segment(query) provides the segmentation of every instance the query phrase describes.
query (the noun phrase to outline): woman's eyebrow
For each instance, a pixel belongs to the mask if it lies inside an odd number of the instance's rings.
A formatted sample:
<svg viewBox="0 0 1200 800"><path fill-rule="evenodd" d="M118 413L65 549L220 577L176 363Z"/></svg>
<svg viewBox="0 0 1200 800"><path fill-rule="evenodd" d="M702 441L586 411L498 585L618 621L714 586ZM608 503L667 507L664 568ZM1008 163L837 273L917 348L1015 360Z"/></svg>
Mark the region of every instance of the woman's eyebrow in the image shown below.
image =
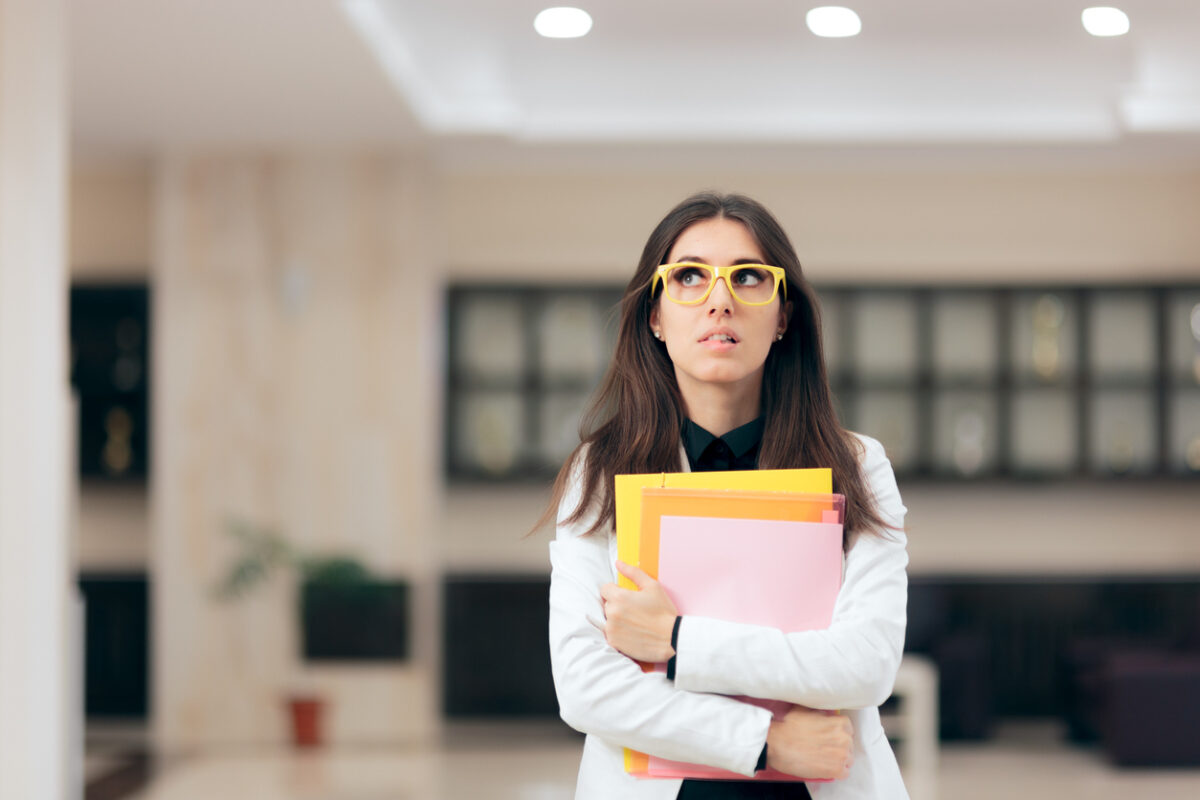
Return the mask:
<svg viewBox="0 0 1200 800"><path fill-rule="evenodd" d="M710 264L707 260L701 257L691 255L679 257L668 263L691 263ZM731 265L758 264L764 264L762 258L741 258L733 261Z"/></svg>

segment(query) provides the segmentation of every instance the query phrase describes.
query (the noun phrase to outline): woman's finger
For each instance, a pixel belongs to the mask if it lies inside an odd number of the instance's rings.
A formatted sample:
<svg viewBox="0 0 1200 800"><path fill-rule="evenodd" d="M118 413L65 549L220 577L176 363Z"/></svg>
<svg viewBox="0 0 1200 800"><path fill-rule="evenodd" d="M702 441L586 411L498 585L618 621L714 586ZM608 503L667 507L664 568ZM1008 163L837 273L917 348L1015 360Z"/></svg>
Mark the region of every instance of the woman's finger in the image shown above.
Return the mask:
<svg viewBox="0 0 1200 800"><path fill-rule="evenodd" d="M617 568L620 573L634 582L640 589L644 588L647 583L653 582L654 579L641 569L636 566L628 564L618 559L616 563Z"/></svg>

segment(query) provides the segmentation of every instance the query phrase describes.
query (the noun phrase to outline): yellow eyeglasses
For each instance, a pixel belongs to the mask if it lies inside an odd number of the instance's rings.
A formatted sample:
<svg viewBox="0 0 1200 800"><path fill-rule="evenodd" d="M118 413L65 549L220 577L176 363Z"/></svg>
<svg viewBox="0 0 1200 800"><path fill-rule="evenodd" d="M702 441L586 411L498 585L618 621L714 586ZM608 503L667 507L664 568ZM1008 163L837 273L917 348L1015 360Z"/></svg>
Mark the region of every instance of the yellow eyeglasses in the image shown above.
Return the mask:
<svg viewBox="0 0 1200 800"><path fill-rule="evenodd" d="M676 304L695 305L702 303L709 297L718 279L723 278L732 295L739 303L750 306L760 306L770 304L776 297L782 283L786 300L785 272L783 268L759 264L740 264L729 266L716 266L693 262L681 262L658 266L651 288L652 294L661 279L667 298Z"/></svg>

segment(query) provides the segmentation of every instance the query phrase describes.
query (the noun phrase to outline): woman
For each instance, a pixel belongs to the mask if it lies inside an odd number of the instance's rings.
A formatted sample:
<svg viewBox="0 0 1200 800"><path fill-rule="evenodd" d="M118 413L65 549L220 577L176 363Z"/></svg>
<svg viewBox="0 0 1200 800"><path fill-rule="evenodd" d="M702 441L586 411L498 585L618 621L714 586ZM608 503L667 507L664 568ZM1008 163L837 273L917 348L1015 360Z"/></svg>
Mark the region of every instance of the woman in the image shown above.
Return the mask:
<svg viewBox="0 0 1200 800"><path fill-rule="evenodd" d="M890 694L903 645L906 597L904 513L892 471L878 441L844 431L837 422L824 369L817 304L785 232L765 208L744 196L703 193L684 200L654 229L623 297L615 356L585 422L583 442L558 475L549 514L558 509L557 537L551 544L550 643L555 684L563 720L586 735L576 798L707 798L726 797L905 798L906 793L876 709ZM788 634L764 627L680 616L661 587L637 568L616 562L613 476L618 473L830 466L835 490L846 495L843 581L829 629ZM820 782L785 784L632 778L623 770L624 746L673 760L712 765L749 776L767 766ZM782 719L723 695L746 695L787 701L794 706ZM669 675L642 672L635 660L668 661ZM616 587L618 571L635 580L640 592Z"/></svg>

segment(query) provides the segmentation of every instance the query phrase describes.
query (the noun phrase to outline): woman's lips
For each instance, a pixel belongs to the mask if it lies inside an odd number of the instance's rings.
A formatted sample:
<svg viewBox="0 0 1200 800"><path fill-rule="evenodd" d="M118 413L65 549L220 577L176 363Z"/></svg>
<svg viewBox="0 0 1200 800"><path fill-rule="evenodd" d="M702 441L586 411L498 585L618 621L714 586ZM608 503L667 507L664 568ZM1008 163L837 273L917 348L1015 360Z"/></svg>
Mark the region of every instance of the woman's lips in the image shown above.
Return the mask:
<svg viewBox="0 0 1200 800"><path fill-rule="evenodd" d="M713 338L730 340L733 343L737 343L738 339L732 330L724 327L719 327L707 330L699 341L704 342Z"/></svg>
<svg viewBox="0 0 1200 800"><path fill-rule="evenodd" d="M731 332L725 331L715 331L707 334L699 340L699 344L712 351L720 352L732 349L737 345L737 339Z"/></svg>

